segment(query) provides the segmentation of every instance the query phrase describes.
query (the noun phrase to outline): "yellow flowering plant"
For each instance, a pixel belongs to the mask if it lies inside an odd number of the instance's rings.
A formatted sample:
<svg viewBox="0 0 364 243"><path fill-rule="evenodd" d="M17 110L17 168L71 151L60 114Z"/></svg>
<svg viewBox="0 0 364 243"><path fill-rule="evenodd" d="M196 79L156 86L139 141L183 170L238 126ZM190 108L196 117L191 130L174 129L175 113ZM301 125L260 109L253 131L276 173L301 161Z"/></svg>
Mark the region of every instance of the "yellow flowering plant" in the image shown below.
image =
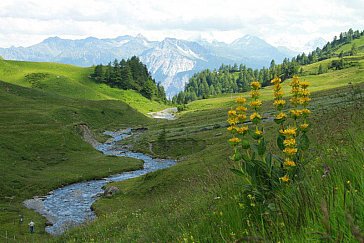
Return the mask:
<svg viewBox="0 0 364 243"><path fill-rule="evenodd" d="M279 184L279 179L278 174L272 168L272 157L271 153L266 154L266 144L264 136L263 121L263 117L261 110L263 103L260 99L260 92L261 84L257 81L255 81L250 84L251 88L249 105L251 112L248 117L250 121L246 121L232 132L233 140L228 142L234 147L234 155L231 157L234 161L239 162L237 167L232 169L233 172L239 175L246 180L245 190L244 191L245 195L257 196L260 200L268 202L268 198L272 196L274 191L272 188L273 183L266 178L270 178L273 173L277 175L272 177L276 179L276 184ZM247 110L239 108L239 107L244 104L238 103L243 100L239 97L237 101L238 107L228 112L230 119L235 116L239 115L240 110L244 110L244 114L246 115ZM277 119L284 119L288 116L283 111ZM228 130L233 130L232 126L238 126L234 124L228 127ZM281 99L282 92L279 90L279 99ZM241 140L235 144L237 136ZM250 207L253 204L249 203ZM233 112L232 111L237 111L237 113Z"/></svg>
<svg viewBox="0 0 364 243"><path fill-rule="evenodd" d="M274 116L274 121L278 126L277 135L277 145L280 151L267 151L267 145L264 137L263 120L261 109L263 103L260 99L260 92L261 84L257 81L252 82L250 95L251 99L249 102L251 113L247 115L248 109L245 105L247 100L241 97L237 99L237 107L228 112L228 121L231 125L227 128L233 136L228 142L234 147L234 153L233 160L239 162L237 167L231 170L245 179L244 193L255 196L262 204L272 202L275 190L280 188L284 184L293 182L299 170L302 166L303 158L303 152L308 148L309 142L306 133L309 128L308 115L312 112L307 108L310 100L310 92L308 91L309 83L305 81L301 82L297 76L294 76L290 82L292 97L289 101L293 108L286 113L286 106L288 102L283 98L284 94L281 83L281 79L277 77L272 80L274 93L273 95L274 99L273 104L277 112ZM247 118L249 118L251 125L248 124Z"/></svg>
<svg viewBox="0 0 364 243"><path fill-rule="evenodd" d="M311 111L307 107L310 100L310 93L308 90L309 82L300 80L298 76L293 76L292 81L290 82L292 97L290 101L293 107L289 112L292 119L291 125L286 127L282 124L279 130L279 134L277 140L277 145L284 154L284 158L279 160L284 171L282 173L283 174L279 181L287 183L291 181L296 177L299 170L303 165L304 161L303 153L309 146L309 140L306 133L308 130L309 126L307 118Z"/></svg>

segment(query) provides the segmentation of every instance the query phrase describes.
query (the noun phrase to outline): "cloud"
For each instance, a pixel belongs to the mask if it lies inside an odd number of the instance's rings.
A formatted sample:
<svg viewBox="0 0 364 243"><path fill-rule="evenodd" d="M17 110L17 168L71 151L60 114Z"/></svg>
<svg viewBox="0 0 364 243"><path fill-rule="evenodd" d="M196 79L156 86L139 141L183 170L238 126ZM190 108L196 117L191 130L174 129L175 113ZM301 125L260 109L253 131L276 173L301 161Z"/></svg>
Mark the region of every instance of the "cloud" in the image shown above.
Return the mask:
<svg viewBox="0 0 364 243"><path fill-rule="evenodd" d="M206 38L229 42L246 34L257 35L267 40L273 44L287 43L287 45L295 45L320 36L330 38L349 28L360 29L364 24L364 17L361 12L364 7L364 0L298 0L294 1L286 0L249 0L245 1L233 0L197 0L156 0L152 1L140 0L65 0L61 1L45 0L1 0L0 5L0 46L21 45L25 46L37 43L47 36L56 36L74 38L82 38L87 36L104 37L113 37L121 35L141 33L151 39L162 39L166 37L173 37L186 39L195 38Z"/></svg>

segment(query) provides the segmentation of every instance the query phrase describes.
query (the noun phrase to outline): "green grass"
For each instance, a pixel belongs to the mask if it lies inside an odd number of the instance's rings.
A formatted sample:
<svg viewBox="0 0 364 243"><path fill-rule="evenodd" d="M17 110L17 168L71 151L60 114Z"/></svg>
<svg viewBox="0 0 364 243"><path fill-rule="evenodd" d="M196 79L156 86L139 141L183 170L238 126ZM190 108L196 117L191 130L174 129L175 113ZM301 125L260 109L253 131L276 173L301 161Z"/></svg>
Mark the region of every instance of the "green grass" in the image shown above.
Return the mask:
<svg viewBox="0 0 364 243"><path fill-rule="evenodd" d="M92 100L119 100L129 104L131 106L137 110L145 114L152 111L158 111L166 108L169 106L154 101L150 101L135 91L131 90L121 90L116 88L112 88L105 84L99 84L95 82L88 77L93 71L92 68L84 68L65 64L51 63L14 61L0 60L0 80L1 80L25 87L40 89L46 91L73 98Z"/></svg>
<svg viewBox="0 0 364 243"><path fill-rule="evenodd" d="M78 130L78 124L86 124L97 134L106 129L115 129L147 125L152 121L123 102L110 100L100 101L79 100L60 96L53 93L46 93L41 90L21 87L0 81L0 132L1 136L0 143L0 175L1 179L0 190L0 241L4 240L5 235L18 241L30 241L26 225L18 226L18 215L23 213L25 222L29 222L32 217L37 225L37 233L33 237L38 240L48 238L43 227L45 220L34 212L26 209L22 205L22 201L31 198L36 195L43 195L51 190L70 183L99 178L122 171L133 170L142 167L142 162L134 159L105 156L93 148L82 140Z"/></svg>
<svg viewBox="0 0 364 243"><path fill-rule="evenodd" d="M282 192L280 204L284 217L273 215L263 219L270 223L262 224L260 214L249 216L238 206L241 183L229 170L233 165L229 158L232 152L226 141L230 137L223 126L226 119L226 109L219 106L184 114L179 120L149 125L149 131L132 142L137 150L149 152L149 143L156 144L163 128L167 131L167 143L172 142L176 144L173 151L168 150L155 152L160 155L168 154L173 157L179 157L179 164L166 170L155 172L139 178L113 184L120 188L121 192L114 197L102 199L96 202L95 208L99 218L93 223L69 232L55 241L74 241L147 242L174 242L178 241L197 242L216 242L241 240L245 237L262 238L268 241L297 242L318 241L321 236L326 236L325 220L320 206L326 199L330 217L331 236L346 242L354 242L355 237L351 233L350 222L345 218L348 212L354 219L354 223L363 231L364 227L363 216L364 210L362 186L364 173L362 161L364 153L360 148L364 139L364 134L355 132L363 129L361 118L363 114L363 84L355 86L346 86L314 93L312 107L314 111L313 126L310 136L312 140L309 158L311 161L307 167L307 178L302 185L285 188ZM323 181L323 162L330 166L332 173L328 179ZM273 134L276 129L274 124L268 122L265 126L267 134ZM197 146L185 147L191 139L205 145L199 148ZM329 193L333 187L338 187L334 205ZM349 193L345 184L349 179L353 190ZM185 154L180 157L177 153L181 150L185 150ZM267 112L272 108L267 103L264 108Z"/></svg>
<svg viewBox="0 0 364 243"><path fill-rule="evenodd" d="M339 54L342 50L345 52L350 51L352 44L356 43L358 50L357 56L346 56L344 57L347 67L341 70L337 70L329 69L330 64L334 60L340 59L336 57L324 60L311 64L302 66L303 70L303 74L301 78L302 79L310 81L312 85L310 88L311 92L330 89L347 85L349 83L355 84L356 83L360 83L364 81L364 37L354 40L351 43L344 45L337 51L334 53ZM187 104L187 110L183 113L202 110L220 108L229 108L233 103L236 97L240 96L249 97L249 93L244 93L242 94L225 94L210 98L195 101ZM269 86L262 89L262 100L268 100L271 96L273 87ZM283 89L287 95L289 92L290 88L288 84L291 80L286 80L283 84ZM320 63L327 71L327 73L317 75L318 70Z"/></svg>
<svg viewBox="0 0 364 243"><path fill-rule="evenodd" d="M344 45L339 48L335 52L335 54L340 54L342 50L345 54L346 53L350 52L353 44L355 43L358 48L358 51L364 52L364 39L362 36L361 38L353 40L351 43Z"/></svg>
<svg viewBox="0 0 364 243"><path fill-rule="evenodd" d="M313 92L317 91L330 89L347 85L350 83L355 84L360 83L364 81L364 69L360 67L352 67L344 69L326 73L319 75L310 75L301 77L302 80L310 81L311 85L309 90ZM228 94L224 95L214 98L204 99L195 101L188 104L186 112L196 111L210 109L223 108L225 109L230 107L234 104L235 98L241 96L245 97L249 97L249 93L244 93L242 94ZM263 87L262 92L262 101L270 100L273 93L273 86ZM282 83L284 93L289 95L290 86L288 85L291 79L289 79ZM360 63L364 62L364 59L360 62Z"/></svg>
<svg viewBox="0 0 364 243"><path fill-rule="evenodd" d="M313 100L310 108L313 112L310 135L311 143L304 181L282 189L277 196L276 211L270 212L256 210L251 214L239 204L242 182L230 170L233 165L229 158L233 151L227 143L229 135L226 131L226 112L234 103L235 95L227 95L190 103L186 112L181 114L179 119L172 121L152 121L135 110L147 112L156 105L145 103L131 107L120 101L122 97L140 102L132 92L129 97L122 91L94 83L86 78L90 70L67 65L57 64L0 61L0 76L10 83L0 82L0 155L2 185L0 189L0 241L7 241L4 237L24 242L39 241L68 242L213 242L252 241L262 239L269 242L288 242L327 241L356 242L352 232L358 226L360 234L364 232L363 164L364 154L362 147L364 141L363 124L363 65L362 56L348 57L359 65L320 75L307 75L302 78L312 82ZM23 200L46 192L61 185L140 167L140 161L123 158L105 157L83 142L78 134L77 125L86 123L98 135L102 130L139 126L148 127L147 131L124 142L133 145L135 150L161 157L178 158L176 166L137 178L112 184L120 187L120 192L111 198L102 198L95 203L94 207L99 217L94 222L74 229L59 237L50 237L43 232L44 218L21 206ZM272 112L272 87L262 89L263 107L265 115ZM17 223L19 214L25 215L25 222L34 219L37 225L37 234L30 236L25 226ZM274 123L265 123L266 138L272 138L277 128ZM332 169L328 178L322 178L324 162ZM307 67L307 74L318 68L317 64ZM159 137L165 128L166 132L165 141ZM288 94L288 80L283 83L284 89Z"/></svg>

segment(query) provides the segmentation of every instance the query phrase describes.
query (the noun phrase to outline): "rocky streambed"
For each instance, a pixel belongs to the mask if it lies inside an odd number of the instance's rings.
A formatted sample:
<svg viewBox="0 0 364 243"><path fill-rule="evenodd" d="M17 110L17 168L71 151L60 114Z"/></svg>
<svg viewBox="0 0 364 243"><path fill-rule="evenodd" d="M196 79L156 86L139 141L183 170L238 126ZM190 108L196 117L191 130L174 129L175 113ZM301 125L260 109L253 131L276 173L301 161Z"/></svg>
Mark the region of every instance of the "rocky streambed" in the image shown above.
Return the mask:
<svg viewBox="0 0 364 243"><path fill-rule="evenodd" d="M120 130L122 131L112 132L108 131L103 134L109 135L110 139L104 143L92 144L96 149L102 152L106 155L110 155L140 159L144 161L144 165L143 169L118 174L99 180L94 180L72 184L52 191L47 196L37 197L24 201L25 206L36 211L46 217L48 221L45 231L54 235L59 235L68 229L94 219L97 215L92 211L91 206L100 196L104 194L103 186L110 182L121 181L140 176L150 172L166 168L174 165L177 161L162 159L156 159L144 154L130 151L126 148L118 148L115 143L132 135L132 129Z"/></svg>

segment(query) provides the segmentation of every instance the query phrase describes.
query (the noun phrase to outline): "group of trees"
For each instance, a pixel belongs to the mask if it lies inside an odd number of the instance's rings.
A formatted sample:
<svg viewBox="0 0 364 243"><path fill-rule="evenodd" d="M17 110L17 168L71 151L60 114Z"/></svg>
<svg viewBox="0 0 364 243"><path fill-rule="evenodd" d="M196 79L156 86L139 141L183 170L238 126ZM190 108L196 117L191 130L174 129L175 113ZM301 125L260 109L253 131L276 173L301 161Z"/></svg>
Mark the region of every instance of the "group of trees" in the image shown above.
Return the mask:
<svg viewBox="0 0 364 243"><path fill-rule="evenodd" d="M194 100L207 98L212 95L216 95L224 93L230 93L243 92L249 90L249 83L254 80L260 81L264 87L270 84L270 80L277 76L284 80L290 78L294 75L303 75L303 69L301 66L313 63L336 56L342 59L330 65L330 68L339 69L344 68L344 60L341 58L345 55L355 55L357 48L354 43L350 51L346 53L335 54L335 51L341 46L350 42L354 39L364 36L364 31L354 31L350 28L349 31L341 33L338 39L335 35L333 41L327 43L322 49L318 47L307 55L303 53L291 58L285 58L281 64L276 64L274 60L271 61L269 68L264 67L260 69L255 69L249 68L242 64L238 66L237 64L231 65L223 65L217 70L212 71L207 69L193 75L186 85L184 90L173 97L172 101L177 104L185 104ZM320 74L328 71L320 64L317 74Z"/></svg>
<svg viewBox="0 0 364 243"><path fill-rule="evenodd" d="M172 101L177 104L184 104L199 99L203 99L213 95L218 95L224 93L232 93L248 91L249 89L249 83L255 80L259 80L262 84L262 86L266 86L270 84L270 80L279 75L283 79L288 78L295 74L299 74L299 64L295 61L290 61L287 57L282 64L276 65L274 60L271 61L269 68L254 69L249 68L244 65L237 66L237 64L233 65L223 65L217 70L212 71L208 69L198 73L194 74L186 85L184 90L173 97Z"/></svg>
<svg viewBox="0 0 364 243"><path fill-rule="evenodd" d="M94 71L91 77L98 82L102 82L107 84L111 86L126 90L129 89L135 90L144 96L144 97L162 102L166 102L166 94L164 89L162 85L156 83L148 71L146 65L141 62L138 57L134 56L129 59L125 60L123 59L119 62L116 58L113 63L109 62L108 65L102 65L102 64L95 66Z"/></svg>
<svg viewBox="0 0 364 243"><path fill-rule="evenodd" d="M338 55L334 52L341 46L345 44L351 43L354 39L358 39L362 36L364 36L364 31L360 31L358 30L354 31L350 29L346 32L340 33L339 37L335 36L331 42L327 42L323 48L321 49L318 47L307 55L304 53L298 55L291 59L297 61L301 65L305 65L313 63L333 57L337 56L342 57L345 55L356 55L353 52L357 51L355 42L351 51L347 53L342 52Z"/></svg>

